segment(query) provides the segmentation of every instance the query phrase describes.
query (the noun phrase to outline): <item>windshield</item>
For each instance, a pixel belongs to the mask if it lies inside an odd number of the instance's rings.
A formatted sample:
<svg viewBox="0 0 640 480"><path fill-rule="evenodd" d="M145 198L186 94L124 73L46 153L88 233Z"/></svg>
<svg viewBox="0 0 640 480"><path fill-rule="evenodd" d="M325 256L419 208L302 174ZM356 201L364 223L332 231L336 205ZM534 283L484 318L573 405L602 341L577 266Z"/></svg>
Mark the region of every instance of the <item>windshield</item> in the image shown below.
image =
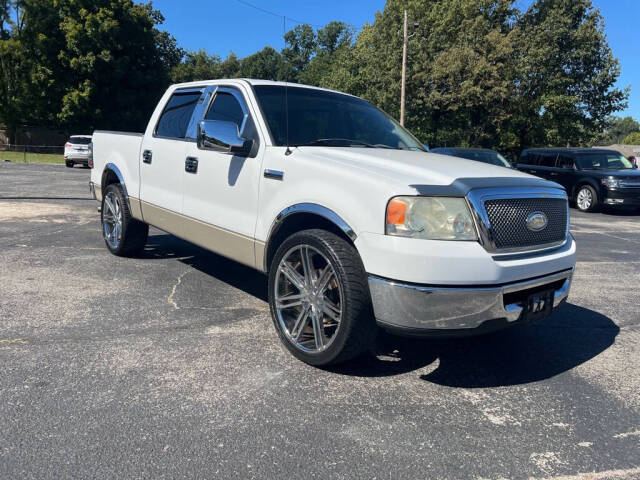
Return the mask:
<svg viewBox="0 0 640 480"><path fill-rule="evenodd" d="M92 142L90 141L93 140L89 137L71 136L68 143L77 144L83 145L87 145Z"/></svg>
<svg viewBox="0 0 640 480"><path fill-rule="evenodd" d="M423 146L406 130L384 113L362 99L344 94L308 88L288 87L285 99L285 87L280 85L259 85L254 87L259 102L272 135L274 144L280 146L287 146L287 125L285 115L285 105L288 104L289 115L288 124L289 146L367 147L415 150L424 150Z"/></svg>
<svg viewBox="0 0 640 480"><path fill-rule="evenodd" d="M499 153L494 151L472 150L465 150L455 151L454 149L454 155L463 158L478 161L489 164L494 165L511 168L511 164Z"/></svg>
<svg viewBox="0 0 640 480"><path fill-rule="evenodd" d="M627 169L632 169L633 167L632 163L625 157L619 153L611 152L606 152L602 153L591 153L578 156L577 161L579 168L591 170L594 169L610 169L614 170Z"/></svg>

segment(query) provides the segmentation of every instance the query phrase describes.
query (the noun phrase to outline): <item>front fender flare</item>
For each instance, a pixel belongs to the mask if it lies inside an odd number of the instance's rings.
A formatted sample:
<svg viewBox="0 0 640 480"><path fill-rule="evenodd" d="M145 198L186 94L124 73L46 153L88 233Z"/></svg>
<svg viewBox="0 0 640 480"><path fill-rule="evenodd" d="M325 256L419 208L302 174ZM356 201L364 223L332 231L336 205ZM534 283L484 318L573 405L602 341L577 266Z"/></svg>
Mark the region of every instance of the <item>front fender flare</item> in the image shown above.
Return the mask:
<svg viewBox="0 0 640 480"><path fill-rule="evenodd" d="M357 236L355 232L346 221L331 209L315 203L298 203L284 209L278 214L270 227L265 246L265 252L269 251L270 243L277 233L279 229L287 218L294 214L307 213L317 215L324 218L332 223L342 231L351 241L355 242ZM263 265L264 272L268 270L268 256L264 254Z"/></svg>

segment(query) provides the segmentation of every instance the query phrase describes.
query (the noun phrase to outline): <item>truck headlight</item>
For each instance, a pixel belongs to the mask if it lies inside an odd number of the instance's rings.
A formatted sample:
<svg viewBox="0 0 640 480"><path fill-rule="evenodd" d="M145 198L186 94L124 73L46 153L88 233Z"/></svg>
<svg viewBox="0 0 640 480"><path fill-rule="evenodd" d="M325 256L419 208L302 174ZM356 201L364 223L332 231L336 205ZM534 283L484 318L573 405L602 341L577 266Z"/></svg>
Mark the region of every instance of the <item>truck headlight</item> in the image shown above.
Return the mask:
<svg viewBox="0 0 640 480"><path fill-rule="evenodd" d="M619 180L615 178L605 178L601 180L601 183L608 188L617 188L621 185L620 184Z"/></svg>
<svg viewBox="0 0 640 480"><path fill-rule="evenodd" d="M438 240L477 240L475 225L465 198L443 197L418 197L402 196L392 198L387 205L386 220L386 234L391 235L415 238Z"/></svg>

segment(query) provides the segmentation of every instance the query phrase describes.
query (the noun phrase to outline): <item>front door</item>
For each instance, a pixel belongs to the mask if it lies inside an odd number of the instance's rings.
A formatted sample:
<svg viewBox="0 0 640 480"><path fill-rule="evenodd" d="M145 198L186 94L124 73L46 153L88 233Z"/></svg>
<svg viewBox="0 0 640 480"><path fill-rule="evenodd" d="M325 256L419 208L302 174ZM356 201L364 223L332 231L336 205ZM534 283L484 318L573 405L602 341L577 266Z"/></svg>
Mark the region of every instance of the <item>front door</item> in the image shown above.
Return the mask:
<svg viewBox="0 0 640 480"><path fill-rule="evenodd" d="M191 232L195 242L209 248L223 255L251 266L255 266L254 247L254 239L258 202L258 191L260 180L261 154L263 150L252 115L242 91L238 88L221 86L211 92L213 96L204 112L204 119L229 121L237 124L241 137L254 140L254 146L251 153L247 158L217 151L199 149L196 143L189 143L183 163L183 215L197 221L193 224L194 232Z"/></svg>

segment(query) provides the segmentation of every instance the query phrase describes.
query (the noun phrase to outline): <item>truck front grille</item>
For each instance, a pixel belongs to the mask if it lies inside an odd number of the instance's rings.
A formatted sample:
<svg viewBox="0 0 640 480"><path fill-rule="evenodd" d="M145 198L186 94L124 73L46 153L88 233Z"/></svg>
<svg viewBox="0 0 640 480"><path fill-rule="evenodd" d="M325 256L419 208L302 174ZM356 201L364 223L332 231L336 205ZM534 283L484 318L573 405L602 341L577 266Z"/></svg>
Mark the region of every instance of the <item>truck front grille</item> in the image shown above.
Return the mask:
<svg viewBox="0 0 640 480"><path fill-rule="evenodd" d="M489 229L495 249L499 250L510 249L533 249L563 242L567 234L568 212L567 200L560 198L498 198L486 200L484 205L489 223ZM534 231L527 226L527 222L531 215L538 213L543 213L548 222L546 226L538 231Z"/></svg>

